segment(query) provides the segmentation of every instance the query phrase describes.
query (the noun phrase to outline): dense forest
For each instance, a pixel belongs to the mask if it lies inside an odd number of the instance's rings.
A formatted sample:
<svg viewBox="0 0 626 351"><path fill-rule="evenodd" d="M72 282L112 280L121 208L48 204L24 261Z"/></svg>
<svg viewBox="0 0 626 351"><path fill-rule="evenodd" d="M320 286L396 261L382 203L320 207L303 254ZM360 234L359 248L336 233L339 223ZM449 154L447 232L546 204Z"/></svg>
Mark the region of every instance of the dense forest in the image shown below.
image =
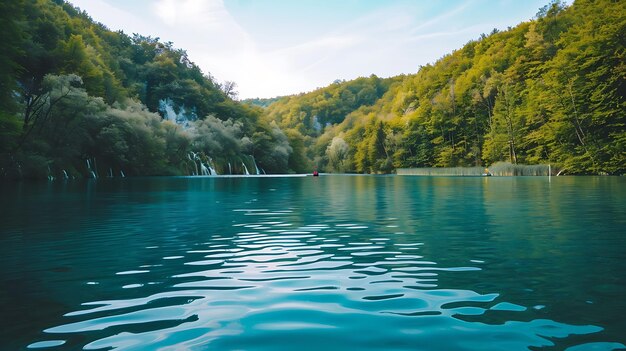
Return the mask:
<svg viewBox="0 0 626 351"><path fill-rule="evenodd" d="M308 94L283 98L267 107L267 115L285 129L296 128L304 137L313 136L305 154L323 170L337 172L388 173L403 167L431 167L488 166L499 161L521 164L551 163L565 174L624 174L626 170L626 104L625 97L626 59L626 1L577 0L570 7L556 0L540 9L535 19L501 32L496 30L468 43L462 48L431 64L421 67L417 73L384 81L374 77L333 85ZM367 90L354 87L368 85Z"/></svg>
<svg viewBox="0 0 626 351"><path fill-rule="evenodd" d="M374 75L349 81L337 81L325 88L288 97L237 101L233 82L218 83L210 74L201 70L183 50L149 36L110 31L105 25L92 21L88 14L61 0L19 0L1 2L0 99L0 178L10 179L153 175L225 174L309 172L315 167L327 172L390 173L401 167L444 167L490 165L499 161L523 164L551 163L567 174L626 174L626 49L626 2L610 0L577 0L569 7L556 0L539 10L535 19L504 31L483 35L434 63L422 67L414 74L382 79Z"/></svg>
<svg viewBox="0 0 626 351"><path fill-rule="evenodd" d="M324 132L344 121L346 117L359 109L374 105L388 90L393 83L401 81L400 77L384 79L383 80L373 75L368 78L359 78L349 81L336 81L329 86L307 93L284 97L270 104L265 111L265 118L275 122L283 129L290 139L294 154L289 165L293 169L318 169L330 171L340 171L326 167L325 156L326 145L322 142ZM254 100L250 103L261 103ZM347 168L341 171L352 171ZM317 149L321 145L322 149Z"/></svg>
<svg viewBox="0 0 626 351"><path fill-rule="evenodd" d="M31 178L60 178L132 175L173 175L247 173L280 173L301 171L287 166L292 149L285 133L274 123L263 118L261 109L234 101L234 86L233 82L219 83L193 63L184 50L174 48L172 43L164 43L155 38L110 31L102 24L96 23L85 13L61 0L20 0L0 2L0 15L2 23L0 61L0 177L12 179Z"/></svg>

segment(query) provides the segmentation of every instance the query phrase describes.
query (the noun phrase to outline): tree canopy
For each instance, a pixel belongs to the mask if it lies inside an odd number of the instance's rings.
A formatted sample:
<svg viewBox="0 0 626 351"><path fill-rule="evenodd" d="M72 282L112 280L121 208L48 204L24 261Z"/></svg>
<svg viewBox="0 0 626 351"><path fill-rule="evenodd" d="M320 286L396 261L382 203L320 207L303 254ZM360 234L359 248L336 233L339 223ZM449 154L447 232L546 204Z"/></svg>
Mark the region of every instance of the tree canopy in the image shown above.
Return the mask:
<svg viewBox="0 0 626 351"><path fill-rule="evenodd" d="M104 25L93 21L88 14L61 0L18 0L0 2L2 24L0 60L0 178L81 177L111 175L176 175L259 172L275 173L319 171L371 173L390 173L400 167L444 167L488 165L501 161L524 164L550 163L569 174L624 174L626 170L626 48L626 2L607 0L577 0L570 6L555 0L539 10L535 19L504 31L493 30L412 74L382 79L374 75L338 82L311 92L278 98L237 101L235 81L218 82L207 72L203 72L184 51L150 36L111 31Z"/></svg>
<svg viewBox="0 0 626 351"><path fill-rule="evenodd" d="M336 84L305 94L284 98L267 107L266 114L285 128L293 128L304 135L316 137L309 144L307 154L322 170L367 173L387 173L402 167L444 167L489 165L499 161L528 164L551 163L570 174L624 174L626 165L625 63L626 3L622 1L576 0L570 7L557 0L540 9L535 19L501 32L495 30L489 35L484 35L432 64L421 67L417 73L385 80L372 77Z"/></svg>
<svg viewBox="0 0 626 351"><path fill-rule="evenodd" d="M20 0L1 3L3 49L0 53L0 178L82 177L119 174L134 175L174 174L178 175L199 174L199 164L218 173L243 172L243 166L275 173L294 172L287 165L292 150L287 141L287 136L278 126L263 118L261 109L237 102L234 82L219 83L193 63L185 51L150 36L109 31L103 24L94 22L87 14L63 1L37 0Z"/></svg>

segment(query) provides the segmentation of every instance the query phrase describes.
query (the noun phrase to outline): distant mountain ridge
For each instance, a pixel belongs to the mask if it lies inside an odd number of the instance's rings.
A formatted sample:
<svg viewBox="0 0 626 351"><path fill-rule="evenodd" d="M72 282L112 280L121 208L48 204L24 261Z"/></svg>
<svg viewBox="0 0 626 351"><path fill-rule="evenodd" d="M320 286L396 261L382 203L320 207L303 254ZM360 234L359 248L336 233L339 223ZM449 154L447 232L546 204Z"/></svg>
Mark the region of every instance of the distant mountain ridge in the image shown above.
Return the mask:
<svg viewBox="0 0 626 351"><path fill-rule="evenodd" d="M264 108L265 108L284 97L282 96L278 96L280 97L268 98L250 98L242 100L240 101L243 103L250 104L248 105L258 106Z"/></svg>

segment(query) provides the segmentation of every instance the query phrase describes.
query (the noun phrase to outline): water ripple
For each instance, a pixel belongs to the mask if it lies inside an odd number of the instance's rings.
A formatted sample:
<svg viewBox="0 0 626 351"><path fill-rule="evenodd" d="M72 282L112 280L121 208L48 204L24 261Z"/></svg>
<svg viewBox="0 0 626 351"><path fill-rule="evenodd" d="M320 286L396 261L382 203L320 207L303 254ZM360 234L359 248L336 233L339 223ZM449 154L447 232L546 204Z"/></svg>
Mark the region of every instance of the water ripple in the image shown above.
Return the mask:
<svg viewBox="0 0 626 351"><path fill-rule="evenodd" d="M148 263L125 270L115 273L119 278L137 276L164 281L157 287L135 282L120 283L120 288L137 292L134 298L86 302L81 305L89 308L66 313L67 323L44 329L45 333L71 338L76 334L93 337L83 349L141 350L146 348L156 350L244 349L271 350L301 348L300 340L318 340L317 349L325 346L340 349L414 349L415 345L429 345L428 350L463 350L482 349L485 340L492 340L496 349L516 350L553 345L552 339L597 332L600 328L593 326L574 326L539 318L535 309L507 301L498 293L481 293L468 289L441 286L441 278L465 277L487 268L484 260L468 260L476 266L439 264L419 239L405 236L398 243L393 235L383 236L387 227L397 229L400 225L385 220L378 228L355 221L333 223L303 223L292 210L275 210L268 208L233 209L236 216L230 231L221 232L177 251L158 256L161 260L158 265ZM28 348L59 347L64 341L50 340L31 343ZM506 322L500 323L491 316L495 313L507 313ZM142 289L158 292L141 297ZM605 344L597 343L591 346L601 349ZM248 216L254 216L258 221L248 221ZM157 250L152 245L145 250Z"/></svg>

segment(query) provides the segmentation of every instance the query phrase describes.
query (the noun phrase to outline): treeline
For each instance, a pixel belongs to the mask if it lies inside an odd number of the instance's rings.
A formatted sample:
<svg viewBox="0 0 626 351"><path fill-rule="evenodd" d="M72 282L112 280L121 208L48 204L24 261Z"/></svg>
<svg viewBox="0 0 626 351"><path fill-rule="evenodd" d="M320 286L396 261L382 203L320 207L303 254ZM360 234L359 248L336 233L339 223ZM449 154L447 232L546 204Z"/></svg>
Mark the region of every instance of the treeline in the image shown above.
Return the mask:
<svg viewBox="0 0 626 351"><path fill-rule="evenodd" d="M431 65L421 67L417 74L382 80L375 77L337 84L306 94L284 98L268 107L266 114L286 129L293 128L302 135L316 138L310 140L304 153L322 170L337 172L391 173L395 168L476 166L489 165L499 161L523 164L551 163L567 174L624 174L626 170L626 105L625 101L626 55L626 2L607 0L577 0L569 7L556 0L539 10L535 19L502 32L494 31L475 40ZM372 87L358 92L350 86L365 83Z"/></svg>
<svg viewBox="0 0 626 351"><path fill-rule="evenodd" d="M79 177L113 175L179 175L200 174L205 169L222 174L252 172L258 168L268 173L301 171L287 168L292 151L285 133L275 124L263 118L261 109L234 101L234 85L229 82L221 84L194 64L185 52L155 38L110 31L103 25L95 22L85 13L61 0L18 0L0 2L0 18L3 25L0 40L3 47L0 53L0 178Z"/></svg>
<svg viewBox="0 0 626 351"><path fill-rule="evenodd" d="M0 2L0 44L0 178L9 179L119 175L176 175L260 172L274 173L319 171L373 173L392 173L396 168L429 167L486 166L502 160L515 164L552 164L566 174L626 174L626 84L626 2L609 0L577 0L569 7L557 0L540 9L535 19L502 32L494 30L413 74L383 79L374 75L349 81L339 81L315 91L277 99L253 99L244 104L235 100L234 82L219 83L193 63L185 51L151 37L112 32L63 0L18 0Z"/></svg>
<svg viewBox="0 0 626 351"><path fill-rule="evenodd" d="M338 80L326 87L307 93L283 97L272 103L265 110L266 119L274 121L286 132L294 149L294 163L297 159L298 164L290 165L294 169L303 169L310 171L319 167L328 171L325 150L326 146L323 141L326 136L325 132L342 122L348 116L359 110L373 106L389 91L390 87L402 81L402 76L383 79L371 74L370 78L362 77L349 81ZM256 104L257 100L252 100L248 103Z"/></svg>

